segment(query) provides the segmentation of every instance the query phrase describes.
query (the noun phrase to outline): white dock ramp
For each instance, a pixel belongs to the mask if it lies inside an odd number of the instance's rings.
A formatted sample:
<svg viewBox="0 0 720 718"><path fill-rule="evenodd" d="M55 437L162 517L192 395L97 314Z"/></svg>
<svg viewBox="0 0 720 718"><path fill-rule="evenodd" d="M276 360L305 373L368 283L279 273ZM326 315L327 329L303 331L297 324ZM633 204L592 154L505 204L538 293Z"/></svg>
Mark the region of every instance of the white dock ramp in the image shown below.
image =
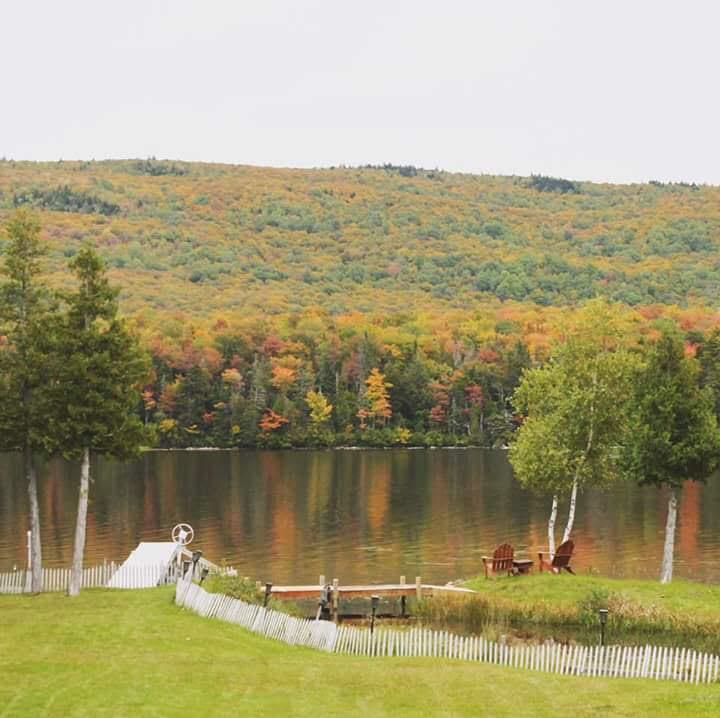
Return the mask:
<svg viewBox="0 0 720 718"><path fill-rule="evenodd" d="M114 574L107 585L112 588L147 588L165 584L171 563L177 558L178 544L171 542L141 542Z"/></svg>

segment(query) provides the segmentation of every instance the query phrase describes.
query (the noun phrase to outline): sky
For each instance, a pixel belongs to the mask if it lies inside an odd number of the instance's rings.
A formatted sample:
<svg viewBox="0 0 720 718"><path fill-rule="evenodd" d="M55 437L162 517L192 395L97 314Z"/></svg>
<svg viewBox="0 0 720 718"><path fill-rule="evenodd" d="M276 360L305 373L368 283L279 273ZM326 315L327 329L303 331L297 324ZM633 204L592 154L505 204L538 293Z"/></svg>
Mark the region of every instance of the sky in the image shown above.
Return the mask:
<svg viewBox="0 0 720 718"><path fill-rule="evenodd" d="M390 163L463 172L528 175L532 173L608 182L677 181L720 184L720 95L718 91L720 6L715 0L602 0L476 0L472 1L338 0L62 0L0 0L0 60L3 100L0 109L0 158L39 160L150 157L289 167L311 167Z"/></svg>

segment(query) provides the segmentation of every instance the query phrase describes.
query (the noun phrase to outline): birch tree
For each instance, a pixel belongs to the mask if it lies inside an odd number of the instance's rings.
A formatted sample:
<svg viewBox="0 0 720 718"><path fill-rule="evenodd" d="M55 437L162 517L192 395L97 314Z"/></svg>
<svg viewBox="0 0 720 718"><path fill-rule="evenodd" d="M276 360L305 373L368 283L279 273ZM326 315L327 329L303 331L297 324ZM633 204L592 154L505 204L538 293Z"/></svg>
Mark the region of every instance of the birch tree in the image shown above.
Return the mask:
<svg viewBox="0 0 720 718"><path fill-rule="evenodd" d="M628 416L628 400L637 359L622 345L623 325L612 308L601 302L592 302L581 317L581 322L563 344L556 348L550 361L544 366L525 371L513 399L514 406L524 419L510 448L510 460L519 481L533 490L553 496L548 527L548 547L551 554L555 552L555 525L560 499L569 499L569 508L562 541L570 539L574 525L578 491L585 487L602 487L622 477L619 447L622 443Z"/></svg>
<svg viewBox="0 0 720 718"><path fill-rule="evenodd" d="M52 308L52 298L40 279L41 260L45 253L40 236L40 225L36 217L25 210L18 210L5 227L10 244L6 246L2 272L7 279L0 287L0 338L5 341L0 341L0 450L21 452L27 481L30 517L30 532L31 591L39 593L42 589L42 560L40 518L36 470L33 454L42 448L43 417L38 410L38 392L42 392L47 380L43 366L43 357L38 347L38 339L46 324Z"/></svg>
<svg viewBox="0 0 720 718"><path fill-rule="evenodd" d="M677 332L667 329L658 341L649 351L646 364L638 375L634 395L633 431L629 435L624 454L627 472L641 484L665 488L669 494L660 582L669 584L673 574L674 546L679 496L685 480L705 481L720 462L720 435L714 410L714 399L710 388L699 388L700 367L697 361L685 355L684 344Z"/></svg>
<svg viewBox="0 0 720 718"><path fill-rule="evenodd" d="M98 453L117 458L128 458L139 450L143 437L143 428L139 413L142 385L148 374L148 363L138 347L137 341L117 314L117 290L109 285L102 262L91 248L83 248L69 264L78 281L78 289L66 297L67 309L56 330L48 335L48 353L54 357L52 390L48 394L45 404L47 421L46 440L48 451L81 460L76 526L73 549L71 575L68 594L74 596L79 594L81 586L88 503L91 475L91 454Z"/></svg>

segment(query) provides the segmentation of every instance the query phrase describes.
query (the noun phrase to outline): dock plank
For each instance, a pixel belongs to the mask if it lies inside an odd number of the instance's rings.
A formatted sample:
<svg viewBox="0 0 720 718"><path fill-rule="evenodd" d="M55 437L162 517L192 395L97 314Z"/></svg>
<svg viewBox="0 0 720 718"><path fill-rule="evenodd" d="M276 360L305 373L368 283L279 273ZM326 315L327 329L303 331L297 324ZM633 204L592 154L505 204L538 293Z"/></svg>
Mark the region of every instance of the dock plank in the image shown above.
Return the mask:
<svg viewBox="0 0 720 718"><path fill-rule="evenodd" d="M383 597L393 597L412 596L416 594L417 584L399 584L340 585L336 586L343 600L355 598L368 598L375 594ZM325 586L319 585L271 586L271 596L280 600L317 599ZM430 596L437 594L472 595L477 593L470 589L455 586L426 584L421 584L422 594Z"/></svg>

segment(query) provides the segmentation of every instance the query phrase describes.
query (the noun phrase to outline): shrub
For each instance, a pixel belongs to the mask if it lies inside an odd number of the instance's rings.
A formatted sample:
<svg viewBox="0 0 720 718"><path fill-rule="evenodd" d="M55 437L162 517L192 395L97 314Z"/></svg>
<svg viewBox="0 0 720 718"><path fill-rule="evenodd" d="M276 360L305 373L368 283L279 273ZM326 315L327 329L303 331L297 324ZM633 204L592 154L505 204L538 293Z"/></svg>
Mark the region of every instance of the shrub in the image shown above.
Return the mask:
<svg viewBox="0 0 720 718"><path fill-rule="evenodd" d="M255 582L246 577L234 576L226 574L210 574L202 586L210 593L218 593L232 597L251 604L260 605L264 604L264 588L258 588ZM298 617L304 617L305 613L295 603L278 600L271 598L267 605L267 608Z"/></svg>

